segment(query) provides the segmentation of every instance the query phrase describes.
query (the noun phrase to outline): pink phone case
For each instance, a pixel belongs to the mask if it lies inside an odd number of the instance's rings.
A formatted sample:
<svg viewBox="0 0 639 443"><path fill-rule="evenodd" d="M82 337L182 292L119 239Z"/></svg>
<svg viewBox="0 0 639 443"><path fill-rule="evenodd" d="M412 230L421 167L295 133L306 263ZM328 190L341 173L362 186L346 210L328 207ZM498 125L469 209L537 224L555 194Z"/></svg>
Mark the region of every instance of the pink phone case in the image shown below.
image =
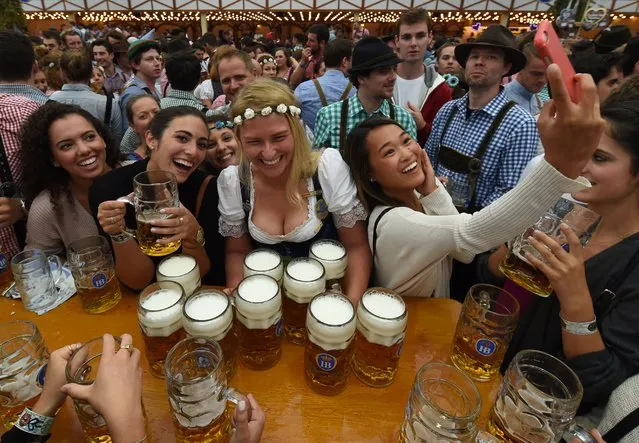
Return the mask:
<svg viewBox="0 0 639 443"><path fill-rule="evenodd" d="M575 82L575 71L550 21L542 21L539 25L534 41L535 48L540 56L547 66L553 63L558 65L561 71L564 83L573 102L577 102L578 98Z"/></svg>

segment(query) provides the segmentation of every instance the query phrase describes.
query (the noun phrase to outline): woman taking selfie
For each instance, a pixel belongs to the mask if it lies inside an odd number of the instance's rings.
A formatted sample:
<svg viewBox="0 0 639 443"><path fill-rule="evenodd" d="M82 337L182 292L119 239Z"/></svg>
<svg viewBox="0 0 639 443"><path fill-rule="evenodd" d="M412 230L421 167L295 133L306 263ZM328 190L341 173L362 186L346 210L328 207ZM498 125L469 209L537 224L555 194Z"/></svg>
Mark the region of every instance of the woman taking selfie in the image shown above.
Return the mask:
<svg viewBox="0 0 639 443"><path fill-rule="evenodd" d="M245 86L233 103L232 111L242 152L243 162L238 166L229 166L222 173L218 181L218 191L220 198L220 233L226 237L227 251L226 266L228 288L235 288L242 277L243 258L255 245L276 250L285 258L307 256L312 242L321 238L332 238L340 240L347 250L349 266L347 270L345 292L355 303L359 300L368 283L371 261L364 224L366 214L356 195L356 190L347 167L337 150L328 149L320 153L311 151L299 114L295 98L287 86L264 79Z"/></svg>
<svg viewBox="0 0 639 443"><path fill-rule="evenodd" d="M548 277L554 292L549 298L535 297L519 322L504 361L504 368L517 352L523 349L537 349L557 356L566 362L580 378L584 392L579 414L586 414L595 406L605 406L610 394L628 378L639 372L639 267L639 128L636 123L639 119L639 96L614 94L601 106L601 114L605 121L605 129L596 150L582 170L582 175L592 183L592 187L573 193L573 197L601 216L601 220L590 241L583 247L571 229L562 225L562 230L568 240L568 250L545 234L535 231L530 241L544 259L544 263L531 255L526 256L531 263Z"/></svg>
<svg viewBox="0 0 639 443"><path fill-rule="evenodd" d="M23 183L25 202L28 210L26 247L63 251L69 243L81 238L97 234L98 230L89 208L89 188L95 179L111 170L117 164L118 150L105 126L88 112L78 106L49 101L32 114L25 123L22 145L24 168Z"/></svg>
<svg viewBox="0 0 639 443"><path fill-rule="evenodd" d="M448 193L436 180L428 157L418 144L392 120L382 119L367 120L349 134L345 159L351 168L360 198L370 212L368 237L374 257L376 283L408 296L448 297L452 258L469 263L475 255L510 240L527 228L565 192L582 190L588 184L584 179L574 180L594 150L602 128L602 123L595 106L597 100L595 88L590 77L578 76L583 98L579 106L569 101L558 67L554 66L548 69L549 79L556 94L555 104L547 107L539 124L546 151L546 158L528 179L490 206L474 214L458 214ZM556 108L557 116L551 117Z"/></svg>
<svg viewBox="0 0 639 443"><path fill-rule="evenodd" d="M93 215L103 232L109 235L114 253L116 274L122 283L133 289L141 289L154 279L157 259L144 254L135 239L123 232L127 228L136 229L135 211L127 210L127 203L116 200L133 192L133 179L137 174L152 170L159 170L171 173L176 177L181 205L177 207L162 209L163 214L173 217L151 220L152 233L164 235L157 243L166 244L180 240L182 252L194 257L198 263L203 282L209 284L224 285L224 242L217 232L218 213L217 208L218 201L215 180L211 180L207 174L197 169L204 159L209 146L208 129L203 114L198 109L182 106L161 110L152 120L146 135L146 142L151 152L149 158L115 170L95 182L90 191L90 203Z"/></svg>

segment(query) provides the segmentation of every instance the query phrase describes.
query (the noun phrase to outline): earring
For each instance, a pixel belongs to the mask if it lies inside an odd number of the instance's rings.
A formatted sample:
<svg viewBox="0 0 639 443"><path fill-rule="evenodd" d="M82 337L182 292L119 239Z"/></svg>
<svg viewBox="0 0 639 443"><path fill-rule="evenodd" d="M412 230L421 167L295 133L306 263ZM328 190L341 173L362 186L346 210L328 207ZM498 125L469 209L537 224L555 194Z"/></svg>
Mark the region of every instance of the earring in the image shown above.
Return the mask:
<svg viewBox="0 0 639 443"><path fill-rule="evenodd" d="M57 162L53 161L53 166L57 168L57 167L61 167L60 166Z"/></svg>
<svg viewBox="0 0 639 443"><path fill-rule="evenodd" d="M370 182L375 182L376 181L375 178L371 177L370 176L370 180L369 178Z"/></svg>

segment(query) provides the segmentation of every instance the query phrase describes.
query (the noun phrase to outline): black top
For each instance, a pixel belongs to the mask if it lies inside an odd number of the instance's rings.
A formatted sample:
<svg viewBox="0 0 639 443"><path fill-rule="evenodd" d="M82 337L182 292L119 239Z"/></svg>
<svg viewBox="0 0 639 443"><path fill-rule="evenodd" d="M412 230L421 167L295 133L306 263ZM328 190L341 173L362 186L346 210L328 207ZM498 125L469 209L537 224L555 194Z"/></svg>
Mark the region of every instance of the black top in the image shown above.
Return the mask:
<svg viewBox="0 0 639 443"><path fill-rule="evenodd" d="M46 442L52 434L45 436L40 436L32 434L27 433L16 427L12 427L10 430L3 434L0 438L0 443L37 443Z"/></svg>
<svg viewBox="0 0 639 443"><path fill-rule="evenodd" d="M585 262L586 281L591 295L600 333L606 348L606 350L585 354L567 361L563 353L561 327L559 316L559 301L554 293L549 298L536 297L521 318L501 368L502 374L517 352L526 349L533 349L543 351L560 358L572 368L581 380L584 390L584 394L579 413L584 414L595 406L604 406L613 390L630 377L639 373L639 234L635 234L592 257Z"/></svg>
<svg viewBox="0 0 639 443"><path fill-rule="evenodd" d="M221 286L225 285L225 240L219 233L218 226L219 213L218 208L218 197L216 179L212 178L209 182L203 198L198 221L204 230L206 243L205 249L211 262L211 270L202 279L203 284L217 285ZM111 171L104 175L95 179L89 191L89 204L100 233L110 241L110 237L103 231L97 219L98 205L104 201L115 200L120 197L125 196L133 192L133 178L138 174L147 170L148 158ZM180 203L195 215L197 198L201 185L208 174L196 169L183 184L178 184ZM131 206L127 204L127 212L125 218L126 226L132 229L136 228L135 214ZM157 264L163 257L151 257Z"/></svg>

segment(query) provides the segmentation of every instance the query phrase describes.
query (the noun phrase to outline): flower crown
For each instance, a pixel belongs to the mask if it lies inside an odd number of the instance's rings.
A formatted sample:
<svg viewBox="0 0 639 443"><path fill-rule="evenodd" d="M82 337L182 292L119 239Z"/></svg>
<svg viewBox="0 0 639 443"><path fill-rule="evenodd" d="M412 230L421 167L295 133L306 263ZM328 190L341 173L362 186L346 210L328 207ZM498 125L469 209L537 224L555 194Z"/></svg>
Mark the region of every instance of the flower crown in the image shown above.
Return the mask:
<svg viewBox="0 0 639 443"><path fill-rule="evenodd" d="M288 105L281 103L275 109L276 112L280 114L284 114L288 112L291 116L295 117L299 117L301 114L301 109L297 107L292 105ZM246 108L242 115L236 116L233 121L235 125L240 126L242 125L243 121L252 119L258 115L252 108ZM264 116L268 116L273 112L273 108L269 106L259 110L259 115Z"/></svg>
<svg viewBox="0 0 639 443"><path fill-rule="evenodd" d="M218 130L225 128L233 128L234 126L233 122L229 121L216 121L214 127Z"/></svg>
<svg viewBox="0 0 639 443"><path fill-rule="evenodd" d="M263 58L258 62L262 65L263 65L267 63L275 63L275 60L273 58L269 57L267 58Z"/></svg>

